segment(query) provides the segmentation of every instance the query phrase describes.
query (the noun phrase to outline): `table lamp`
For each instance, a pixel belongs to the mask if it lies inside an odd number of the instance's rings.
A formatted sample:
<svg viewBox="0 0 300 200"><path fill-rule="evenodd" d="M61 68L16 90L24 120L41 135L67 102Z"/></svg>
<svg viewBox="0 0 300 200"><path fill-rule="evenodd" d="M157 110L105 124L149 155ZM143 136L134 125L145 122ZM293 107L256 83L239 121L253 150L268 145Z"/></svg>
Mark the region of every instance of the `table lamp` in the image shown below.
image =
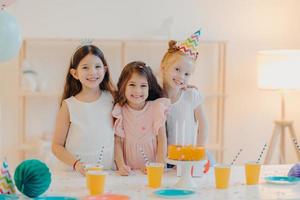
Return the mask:
<svg viewBox="0 0 300 200"><path fill-rule="evenodd" d="M285 92L287 91L300 89L300 50L269 50L265 51L258 51L258 89L276 90L280 91L281 95L281 120L274 120L274 127L272 135L270 139L269 146L265 159L264 163L269 165L274 149L275 143L279 136L280 144L280 148L279 163L285 163L285 132L287 128L289 135L291 139L295 139L297 140L293 125L293 121L287 120L285 116ZM300 161L300 154L295 145L294 147L298 158Z"/></svg>

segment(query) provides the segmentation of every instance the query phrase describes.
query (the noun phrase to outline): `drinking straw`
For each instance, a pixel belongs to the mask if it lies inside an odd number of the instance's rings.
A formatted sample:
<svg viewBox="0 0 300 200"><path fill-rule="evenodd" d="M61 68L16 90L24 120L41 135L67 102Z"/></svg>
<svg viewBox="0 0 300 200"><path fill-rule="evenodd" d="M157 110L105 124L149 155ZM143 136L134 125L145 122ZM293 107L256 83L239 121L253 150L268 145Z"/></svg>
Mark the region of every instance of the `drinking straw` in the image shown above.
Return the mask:
<svg viewBox="0 0 300 200"><path fill-rule="evenodd" d="M241 148L233 159L230 165L233 165L234 163L237 159L242 151L242 150Z"/></svg>
<svg viewBox="0 0 300 200"><path fill-rule="evenodd" d="M149 164L149 161L145 153L141 147L140 150L140 151L144 159L146 164Z"/></svg>
<svg viewBox="0 0 300 200"><path fill-rule="evenodd" d="M263 147L262 151L260 153L259 157L256 162L257 163L259 163L264 152L267 146L267 143L265 143L265 145Z"/></svg>
<svg viewBox="0 0 300 200"><path fill-rule="evenodd" d="M299 152L300 150L300 146L295 138L293 138L293 141L295 145L298 150Z"/></svg>
<svg viewBox="0 0 300 200"><path fill-rule="evenodd" d="M99 156L98 163L101 163L103 158L104 150L104 146L102 146L100 152Z"/></svg>

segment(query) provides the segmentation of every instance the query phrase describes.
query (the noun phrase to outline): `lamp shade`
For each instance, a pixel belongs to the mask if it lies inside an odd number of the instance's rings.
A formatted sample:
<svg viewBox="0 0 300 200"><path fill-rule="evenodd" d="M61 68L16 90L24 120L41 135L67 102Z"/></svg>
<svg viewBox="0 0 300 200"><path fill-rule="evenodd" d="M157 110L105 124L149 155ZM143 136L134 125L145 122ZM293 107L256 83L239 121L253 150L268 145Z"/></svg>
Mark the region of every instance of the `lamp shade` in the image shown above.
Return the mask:
<svg viewBox="0 0 300 200"><path fill-rule="evenodd" d="M260 89L264 89L289 90L300 89L300 50L270 50L266 51L258 51L258 86Z"/></svg>

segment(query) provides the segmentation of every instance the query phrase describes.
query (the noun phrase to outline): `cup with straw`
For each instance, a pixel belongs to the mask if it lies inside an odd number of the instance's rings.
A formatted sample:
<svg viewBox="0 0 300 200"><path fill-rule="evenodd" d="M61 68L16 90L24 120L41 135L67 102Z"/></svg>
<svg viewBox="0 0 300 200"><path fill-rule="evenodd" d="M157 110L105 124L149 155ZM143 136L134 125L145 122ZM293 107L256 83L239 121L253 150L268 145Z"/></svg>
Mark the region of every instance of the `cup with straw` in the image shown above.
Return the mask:
<svg viewBox="0 0 300 200"><path fill-rule="evenodd" d="M262 156L264 153L267 147L267 143L265 143L259 155L258 159L254 162L247 162L245 165L246 185L254 185L258 184L259 180L261 165L260 161L261 161Z"/></svg>
<svg viewBox="0 0 300 200"><path fill-rule="evenodd" d="M142 155L144 159L146 167L147 173L148 182L148 186L152 188L157 188L161 186L162 178L163 174L164 164L163 163L151 162L149 160L147 156L142 148L140 148L140 152Z"/></svg>
<svg viewBox="0 0 300 200"><path fill-rule="evenodd" d="M234 157L230 165L226 164L218 164L214 166L215 178L215 184L217 189L224 189L228 188L229 182L230 177L231 167L235 162L238 158L242 151L242 149L240 149L236 155Z"/></svg>
<svg viewBox="0 0 300 200"><path fill-rule="evenodd" d="M99 171L103 170L104 166L103 167L102 163L104 152L104 146L102 146L99 152L99 154L98 161L95 163L86 164L85 167L86 171Z"/></svg>

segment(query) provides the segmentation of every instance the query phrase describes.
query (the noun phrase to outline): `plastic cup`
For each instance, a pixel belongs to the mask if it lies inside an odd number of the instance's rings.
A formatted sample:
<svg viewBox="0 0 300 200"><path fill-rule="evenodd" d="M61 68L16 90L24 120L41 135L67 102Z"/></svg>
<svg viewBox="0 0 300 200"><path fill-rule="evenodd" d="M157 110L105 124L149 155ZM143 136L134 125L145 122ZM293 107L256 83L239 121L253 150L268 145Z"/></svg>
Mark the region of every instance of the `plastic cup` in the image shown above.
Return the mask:
<svg viewBox="0 0 300 200"><path fill-rule="evenodd" d="M86 171L99 171L103 170L103 165L99 164L86 164L85 167Z"/></svg>
<svg viewBox="0 0 300 200"><path fill-rule="evenodd" d="M224 189L228 188L230 175L231 168L230 165L224 165L218 164L220 165L215 165L214 169L215 177L215 184L217 189Z"/></svg>
<svg viewBox="0 0 300 200"><path fill-rule="evenodd" d="M148 186L152 188L157 188L161 186L162 179L164 168L164 164L160 163L150 163L146 165L148 181Z"/></svg>
<svg viewBox="0 0 300 200"><path fill-rule="evenodd" d="M246 184L249 185L254 185L258 184L259 180L261 164L260 163L252 162L247 162L245 165Z"/></svg>
<svg viewBox="0 0 300 200"><path fill-rule="evenodd" d="M90 193L90 195L98 195L103 193L104 192L106 176L106 173L102 171L98 170L90 170L92 171L87 171L86 175L87 185L88 189Z"/></svg>

